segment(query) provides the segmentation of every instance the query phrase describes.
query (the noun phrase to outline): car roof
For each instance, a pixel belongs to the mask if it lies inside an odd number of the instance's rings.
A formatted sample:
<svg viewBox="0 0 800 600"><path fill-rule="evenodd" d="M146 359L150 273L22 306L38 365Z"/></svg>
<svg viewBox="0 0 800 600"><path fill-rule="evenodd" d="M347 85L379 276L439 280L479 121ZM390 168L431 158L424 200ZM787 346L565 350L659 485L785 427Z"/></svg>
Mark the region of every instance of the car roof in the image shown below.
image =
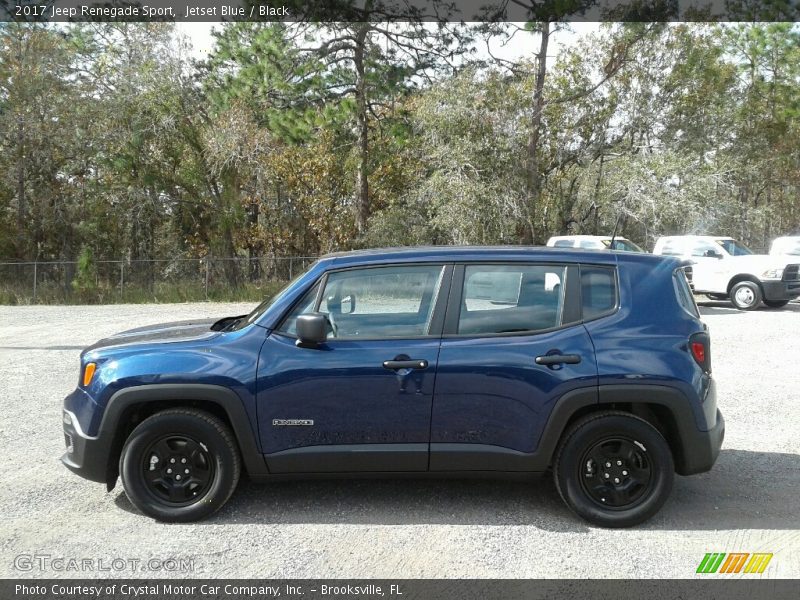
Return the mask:
<svg viewBox="0 0 800 600"><path fill-rule="evenodd" d="M418 246L356 250L332 253L321 257L320 261L333 262L332 266L339 267L387 263L439 262L474 262L499 260L520 261L532 260L544 262L580 262L600 264L614 264L620 261L630 260L634 257L644 257L643 260L663 261L664 257L649 254L575 248L536 246Z"/></svg>

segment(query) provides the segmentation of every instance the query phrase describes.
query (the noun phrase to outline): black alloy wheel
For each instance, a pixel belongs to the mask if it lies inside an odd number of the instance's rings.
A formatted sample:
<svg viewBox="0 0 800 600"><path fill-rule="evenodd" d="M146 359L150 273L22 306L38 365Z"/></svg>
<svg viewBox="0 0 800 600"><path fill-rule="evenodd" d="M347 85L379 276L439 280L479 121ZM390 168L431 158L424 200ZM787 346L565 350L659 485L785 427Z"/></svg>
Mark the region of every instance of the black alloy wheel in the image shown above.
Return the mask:
<svg viewBox="0 0 800 600"><path fill-rule="evenodd" d="M169 522L195 521L209 516L225 504L237 486L241 471L241 459L235 438L228 426L217 417L204 411L187 408L164 410L143 420L128 437L121 453L119 470L125 492L133 505L144 513L158 520Z"/></svg>
<svg viewBox="0 0 800 600"><path fill-rule="evenodd" d="M625 437L612 437L597 443L584 453L580 471L577 475L587 495L601 506L613 509L625 509L633 506L645 496L652 482L652 470L649 458L635 440Z"/></svg>

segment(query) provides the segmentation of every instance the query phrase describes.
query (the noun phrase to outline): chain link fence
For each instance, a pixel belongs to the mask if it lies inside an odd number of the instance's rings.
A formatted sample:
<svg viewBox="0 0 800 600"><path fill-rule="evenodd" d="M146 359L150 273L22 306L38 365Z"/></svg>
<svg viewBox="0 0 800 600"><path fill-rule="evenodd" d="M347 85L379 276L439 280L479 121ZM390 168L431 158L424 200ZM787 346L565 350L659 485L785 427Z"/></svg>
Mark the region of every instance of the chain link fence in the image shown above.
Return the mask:
<svg viewBox="0 0 800 600"><path fill-rule="evenodd" d="M207 257L199 259L185 258L142 260L98 260L82 266L76 261L0 262L0 304L146 302L159 302L205 300L259 300L272 293L306 269L317 258L306 256L268 256L255 258L238 257L230 258Z"/></svg>

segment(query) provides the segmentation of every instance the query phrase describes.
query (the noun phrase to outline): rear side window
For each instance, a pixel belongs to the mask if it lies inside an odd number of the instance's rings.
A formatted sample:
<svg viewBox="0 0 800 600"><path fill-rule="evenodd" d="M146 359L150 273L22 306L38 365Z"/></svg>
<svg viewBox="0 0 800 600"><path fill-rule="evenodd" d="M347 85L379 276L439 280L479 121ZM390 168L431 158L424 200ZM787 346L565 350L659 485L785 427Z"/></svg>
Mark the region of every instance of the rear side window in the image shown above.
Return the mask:
<svg viewBox="0 0 800 600"><path fill-rule="evenodd" d="M498 334L546 330L561 326L566 267L553 265L468 265L465 270L457 333L465 335Z"/></svg>
<svg viewBox="0 0 800 600"><path fill-rule="evenodd" d="M673 274L673 281L678 302L687 312L696 317L700 317L699 312L688 282L684 268L677 268Z"/></svg>
<svg viewBox="0 0 800 600"><path fill-rule="evenodd" d="M558 240L554 242L554 247L573 247L573 242L570 240Z"/></svg>
<svg viewBox="0 0 800 600"><path fill-rule="evenodd" d="M584 320L590 320L611 312L617 307L617 289L615 269L610 267L587 266L581 265L581 291L583 316Z"/></svg>

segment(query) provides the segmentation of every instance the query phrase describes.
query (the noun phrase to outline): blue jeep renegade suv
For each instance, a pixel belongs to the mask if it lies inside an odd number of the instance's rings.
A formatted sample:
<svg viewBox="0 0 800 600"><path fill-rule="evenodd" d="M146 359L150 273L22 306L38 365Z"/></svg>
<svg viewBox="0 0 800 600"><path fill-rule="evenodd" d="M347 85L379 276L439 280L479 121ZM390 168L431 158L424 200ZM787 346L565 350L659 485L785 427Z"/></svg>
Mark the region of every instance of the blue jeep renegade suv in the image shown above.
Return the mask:
<svg viewBox="0 0 800 600"><path fill-rule="evenodd" d="M709 335L699 315L679 260L643 254L526 247L435 247L363 251L328 255L249 315L133 329L101 341L83 351L78 388L64 400L65 466L82 476L112 488L120 476L129 499L144 513L162 521L192 521L214 513L232 496L243 469L253 480L349 475L530 477L552 470L558 491L574 513L600 526L623 527L640 523L658 511L669 495L675 473L686 475L710 470L719 452L725 430L711 377Z"/></svg>

